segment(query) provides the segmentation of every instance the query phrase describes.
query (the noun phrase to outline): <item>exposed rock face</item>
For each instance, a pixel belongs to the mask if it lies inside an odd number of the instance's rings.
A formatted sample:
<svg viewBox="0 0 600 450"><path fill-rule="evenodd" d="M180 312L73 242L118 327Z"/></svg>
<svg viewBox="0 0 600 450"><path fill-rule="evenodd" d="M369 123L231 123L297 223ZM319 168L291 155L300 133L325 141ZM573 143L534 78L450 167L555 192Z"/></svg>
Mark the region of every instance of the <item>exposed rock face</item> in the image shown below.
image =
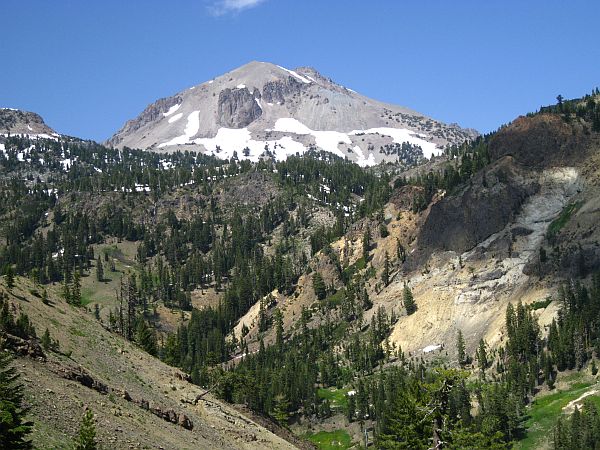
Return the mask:
<svg viewBox="0 0 600 450"><path fill-rule="evenodd" d="M511 158L507 158L495 165L493 169L486 173L485 187L481 175L473 180L472 184L464 190L462 194L445 198L431 206L431 210L423 226L418 245L428 254L432 251L437 250L445 251L450 250L461 253L472 248L477 244L505 227L515 216L526 199L540 188L533 183L524 183L517 170L512 164Z"/></svg>
<svg viewBox="0 0 600 450"><path fill-rule="evenodd" d="M54 130L47 126L41 116L36 113L6 108L0 108L0 133L23 134L46 134L50 135L55 134Z"/></svg>
<svg viewBox="0 0 600 450"><path fill-rule="evenodd" d="M258 103L260 100L260 92L256 88L252 94L246 87L239 89L224 89L219 95L217 111L218 123L223 126L230 128L244 128L261 116L262 110Z"/></svg>
<svg viewBox="0 0 600 450"><path fill-rule="evenodd" d="M266 102L271 103L277 103L281 104L285 103L285 97L294 94L299 93L303 84L291 76L286 79L267 82L263 87L263 97Z"/></svg>
<svg viewBox="0 0 600 450"><path fill-rule="evenodd" d="M557 115L545 114L541 114L531 117L520 117L496 134L490 141L489 150L492 159L498 159L504 156L512 156L517 163L530 168L550 167L560 165L572 165L584 157L588 139L585 133L578 132L577 126L568 124Z"/></svg>
<svg viewBox="0 0 600 450"><path fill-rule="evenodd" d="M119 145L122 140L121 135L133 133L146 125L159 119L173 106L181 103L183 98L179 95L159 99L154 103L146 107L142 113L134 119L127 121L115 136L108 141L109 144L115 146Z"/></svg>

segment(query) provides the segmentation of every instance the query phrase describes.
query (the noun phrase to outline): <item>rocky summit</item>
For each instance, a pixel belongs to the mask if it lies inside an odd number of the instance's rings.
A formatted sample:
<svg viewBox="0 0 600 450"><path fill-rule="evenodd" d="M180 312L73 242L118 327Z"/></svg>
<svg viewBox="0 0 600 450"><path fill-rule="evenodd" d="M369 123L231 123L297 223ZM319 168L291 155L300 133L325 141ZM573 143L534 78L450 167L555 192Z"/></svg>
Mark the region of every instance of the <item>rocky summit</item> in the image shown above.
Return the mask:
<svg viewBox="0 0 600 450"><path fill-rule="evenodd" d="M236 153L238 157L255 161L265 158L286 159L289 155L303 154L310 149L323 150L348 159L362 166L369 166L384 162L402 162L405 152L409 151L417 156L430 158L440 154L449 145L462 143L477 136L477 131L443 123L404 107L388 104L368 98L323 76L309 66L290 70L270 63L254 61L225 74L155 102L147 107L139 116L129 121L108 141L108 145L120 148L126 147L162 151L191 150L228 159Z"/></svg>
<svg viewBox="0 0 600 450"><path fill-rule="evenodd" d="M33 112L29 112L11 108L0 108L0 134L9 135L7 134L41 135L41 137L58 137L57 133L46 124L40 115Z"/></svg>

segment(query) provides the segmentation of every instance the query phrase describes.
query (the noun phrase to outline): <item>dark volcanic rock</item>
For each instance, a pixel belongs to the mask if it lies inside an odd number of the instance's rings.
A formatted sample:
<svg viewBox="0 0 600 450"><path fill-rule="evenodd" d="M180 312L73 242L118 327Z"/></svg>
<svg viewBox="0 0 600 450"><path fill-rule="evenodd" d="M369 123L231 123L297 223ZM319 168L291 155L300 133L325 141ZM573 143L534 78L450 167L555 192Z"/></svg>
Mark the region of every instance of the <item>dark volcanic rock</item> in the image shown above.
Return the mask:
<svg viewBox="0 0 600 450"><path fill-rule="evenodd" d="M35 339L26 339L3 332L0 332L0 341L5 348L10 349L15 353L22 356L27 356L31 358L35 358L45 360L46 356L42 348Z"/></svg>
<svg viewBox="0 0 600 450"><path fill-rule="evenodd" d="M512 156L517 163L530 168L540 168L560 165L565 166L572 166L585 156L586 142L589 138L580 130L578 125L566 123L559 115L540 114L530 117L520 117L502 129L490 140L489 149L490 155L493 160L508 156Z"/></svg>
<svg viewBox="0 0 600 450"><path fill-rule="evenodd" d="M450 196L432 205L419 237L419 246L427 254L435 250L463 252L470 249L491 235L501 230L514 218L527 198L538 190L539 186L524 183L514 167L509 157L495 165L486 175L486 183L488 187L482 186L481 174L473 179L473 183L457 195Z"/></svg>
<svg viewBox="0 0 600 450"><path fill-rule="evenodd" d="M263 85L263 99L269 103L278 103L282 104L285 103L285 97L300 92L303 84L291 76L284 80L269 81Z"/></svg>
<svg viewBox="0 0 600 450"><path fill-rule="evenodd" d="M234 128L244 128L262 115L262 110L258 103L255 99L260 99L260 93L256 88L253 94L247 88L237 89L230 89L228 88L220 92L218 101L217 116L217 122L225 127Z"/></svg>

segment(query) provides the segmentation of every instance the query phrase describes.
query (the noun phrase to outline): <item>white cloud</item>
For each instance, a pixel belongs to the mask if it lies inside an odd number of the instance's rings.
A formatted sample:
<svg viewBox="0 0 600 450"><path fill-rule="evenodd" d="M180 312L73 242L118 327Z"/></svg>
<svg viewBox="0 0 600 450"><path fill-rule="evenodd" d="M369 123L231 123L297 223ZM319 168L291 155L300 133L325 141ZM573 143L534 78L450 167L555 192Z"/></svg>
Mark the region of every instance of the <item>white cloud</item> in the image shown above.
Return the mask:
<svg viewBox="0 0 600 450"><path fill-rule="evenodd" d="M214 2L210 8L211 12L217 15L221 15L229 13L235 13L255 7L267 0L219 0Z"/></svg>

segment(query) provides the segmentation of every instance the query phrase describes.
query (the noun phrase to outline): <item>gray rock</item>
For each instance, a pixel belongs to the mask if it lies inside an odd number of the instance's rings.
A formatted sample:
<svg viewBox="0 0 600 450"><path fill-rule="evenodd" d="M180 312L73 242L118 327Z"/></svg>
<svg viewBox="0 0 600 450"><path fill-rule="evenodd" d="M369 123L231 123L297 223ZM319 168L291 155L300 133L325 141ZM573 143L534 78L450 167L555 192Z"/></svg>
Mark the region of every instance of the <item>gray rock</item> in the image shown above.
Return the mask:
<svg viewBox="0 0 600 450"><path fill-rule="evenodd" d="M262 110L256 99L260 100L260 93L256 88L253 94L245 87L241 89L226 89L220 92L218 101L217 114L217 123L225 127L232 128L244 128L253 122L261 116Z"/></svg>
<svg viewBox="0 0 600 450"><path fill-rule="evenodd" d="M300 92L303 84L291 76L286 79L282 80L270 81L264 84L263 89L263 97L266 102L271 103L277 103L284 104L286 97Z"/></svg>

